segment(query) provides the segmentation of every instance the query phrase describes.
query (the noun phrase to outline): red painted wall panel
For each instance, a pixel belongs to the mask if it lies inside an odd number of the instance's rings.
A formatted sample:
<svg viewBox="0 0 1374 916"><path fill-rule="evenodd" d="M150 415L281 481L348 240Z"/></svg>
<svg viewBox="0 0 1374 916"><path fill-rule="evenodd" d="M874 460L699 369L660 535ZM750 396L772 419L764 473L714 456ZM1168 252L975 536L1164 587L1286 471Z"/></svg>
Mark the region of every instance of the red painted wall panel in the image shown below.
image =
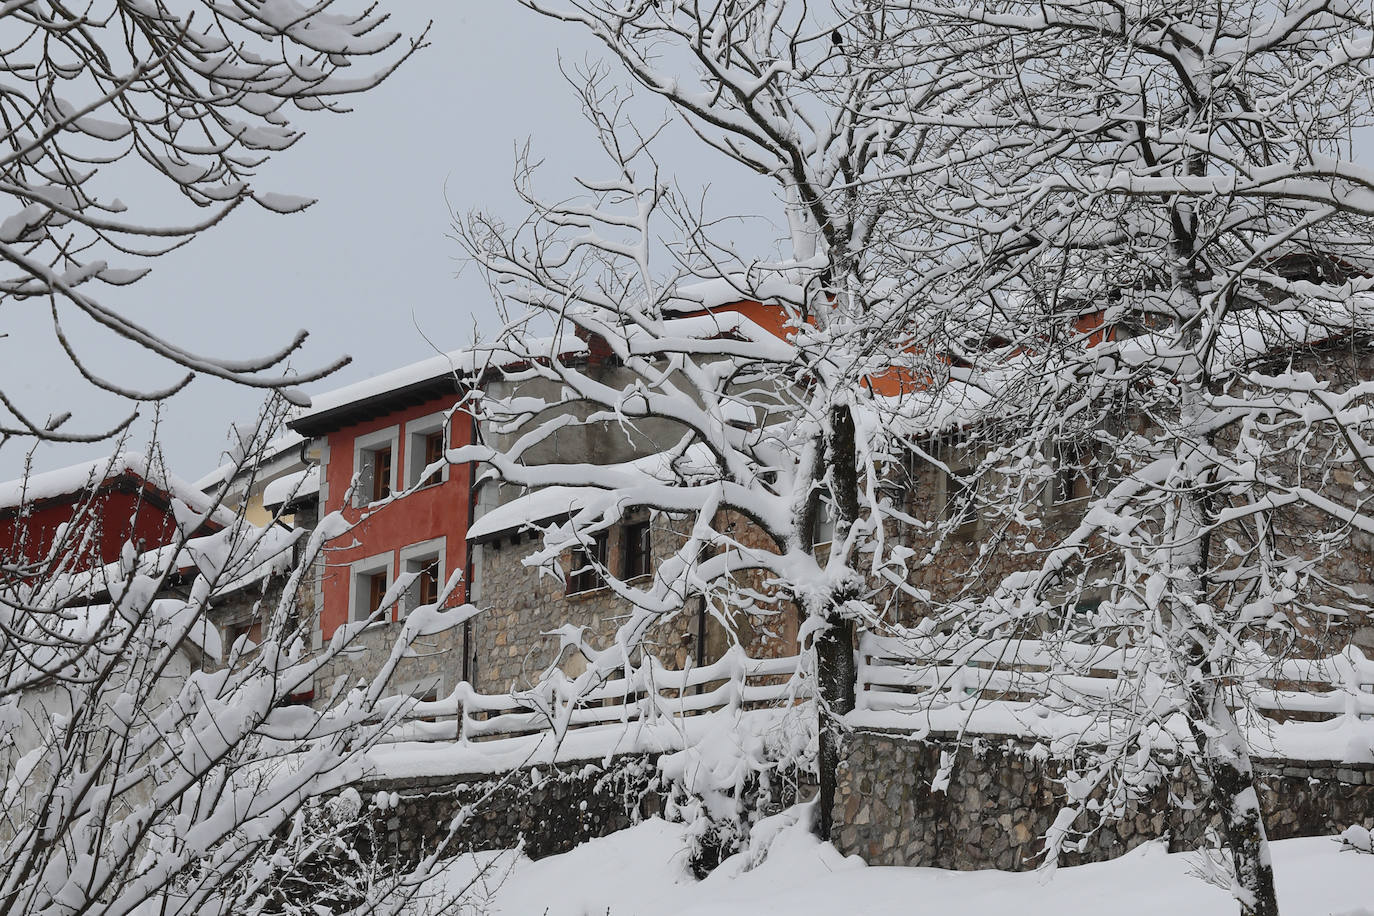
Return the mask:
<svg viewBox="0 0 1374 916"><path fill-rule="evenodd" d="M142 492L130 492L110 486L114 481L108 481L87 505L85 496L44 500L21 514L8 514L0 520L0 554L8 562L36 563L46 557L52 550L60 525L70 525L81 509L81 516L67 539L65 554L60 559L60 568L66 571L81 571L116 561L125 543L132 538L140 552L170 543L176 535L175 520L162 498L146 499ZM129 490L138 485L134 480L123 480Z"/></svg>
<svg viewBox="0 0 1374 916"><path fill-rule="evenodd" d="M399 427L393 459L398 469L398 489L406 487L407 447L405 423L451 408L459 396L448 395L328 434L329 457L326 475L328 498L321 513L341 510L355 528L326 546L321 617L322 636L327 640L350 615L351 563L389 552L391 581L401 574L400 551L405 547L443 536L445 540L444 576L450 576L454 570L466 571L471 471L469 464L451 466L446 482L414 492L377 509L362 509L344 505L344 497L354 475L354 451L357 438L393 426ZM450 426L449 449L471 444L471 417L456 413ZM466 601L465 588L461 584L450 597L450 605ZM397 619L400 611L392 609L392 618Z"/></svg>

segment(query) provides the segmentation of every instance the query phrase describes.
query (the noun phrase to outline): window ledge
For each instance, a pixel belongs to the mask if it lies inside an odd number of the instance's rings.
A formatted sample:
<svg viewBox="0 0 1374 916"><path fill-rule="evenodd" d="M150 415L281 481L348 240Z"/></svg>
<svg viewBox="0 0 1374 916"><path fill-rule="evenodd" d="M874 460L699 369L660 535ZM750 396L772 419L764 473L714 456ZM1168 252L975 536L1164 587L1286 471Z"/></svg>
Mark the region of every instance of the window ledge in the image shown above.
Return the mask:
<svg viewBox="0 0 1374 916"><path fill-rule="evenodd" d="M564 597L570 600L581 600L613 592L609 585L602 585L595 588L574 592L565 592Z"/></svg>

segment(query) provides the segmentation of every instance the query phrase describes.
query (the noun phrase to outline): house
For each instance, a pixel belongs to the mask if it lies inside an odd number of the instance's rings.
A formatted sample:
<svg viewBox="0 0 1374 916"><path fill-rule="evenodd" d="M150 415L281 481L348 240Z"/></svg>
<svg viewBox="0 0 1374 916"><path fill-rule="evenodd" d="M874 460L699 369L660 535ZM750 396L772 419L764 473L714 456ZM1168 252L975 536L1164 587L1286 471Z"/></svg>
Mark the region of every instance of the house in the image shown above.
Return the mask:
<svg viewBox="0 0 1374 916"><path fill-rule="evenodd" d="M0 484L0 555L7 584L23 581L48 581L61 574L91 573L119 559L126 543L132 543L139 554L168 544L177 537L177 502L203 517L192 536L212 533L231 523L234 517L193 485L167 472L161 464L135 452L119 452L112 456L30 476Z"/></svg>
<svg viewBox="0 0 1374 916"><path fill-rule="evenodd" d="M574 507L557 505L558 487L531 494L491 481L479 482L477 468L453 465L429 472L444 452L479 440L504 446L504 432L474 418L468 395L476 390L503 397L516 390L527 394L553 382L538 378L509 379L514 357L484 348L471 348L443 354L313 398L311 408L289 423L290 429L313 441L310 449L319 459L319 515L341 512L355 527L328 545L317 591L321 640L329 640L340 625L369 618L402 574L417 578L360 638L364 649L351 664L362 666L394 643L396 625L411 607L431 602L453 574L460 573L447 604L470 602L483 611L457 631L424 638L397 671L396 688L422 696L447 694L459 680L491 692L531 686L549 665L559 661L575 672L581 660L550 633L567 622L588 629L591 640L606 643L628 611L628 604L605 587L589 564L565 556L562 577L523 563L536 536L529 523L554 521ZM651 426L643 424L635 431L579 425L559 437L555 447L526 455L530 462L554 460L607 464L639 460L659 452ZM649 574L657 557L673 547L673 521L642 513L606 531L593 547L599 560L623 578ZM704 604L656 637L655 650L678 663L700 663L725 651L727 635ZM613 385L620 370L602 341L569 337L542 342L549 360L577 361ZM791 643L774 632L757 633L774 654L791 650ZM760 303L733 303L738 312L776 313ZM684 317L705 312L703 304L689 303ZM795 622L779 629L795 633Z"/></svg>
<svg viewBox="0 0 1374 916"><path fill-rule="evenodd" d="M208 494L139 453L121 452L114 455L0 484L0 556L3 560L0 588L29 602L62 607L84 613L109 600L111 587L133 573L162 578L158 601L183 599L199 571L194 555L199 541L238 523L256 548L219 583L210 599L207 617L219 631L213 645L230 644L240 635L257 636L258 601L278 595L298 542L284 526L258 527L239 519L235 511L217 503L218 482ZM178 505L201 518L179 551ZM218 662L218 649L208 657L194 647L186 648L195 664Z"/></svg>
<svg viewBox="0 0 1374 916"><path fill-rule="evenodd" d="M288 425L308 441L317 465L317 498L320 517L339 511L355 527L328 545L314 584L320 640L328 641L343 624L368 619L381 605L399 576L415 573L413 588L391 604L358 640L366 652L354 656L359 673L375 653L386 653L395 640L395 626L412 606L433 602L451 577L459 576L448 602L456 605L468 600L469 561L465 534L472 515L472 469L459 466L426 472L447 450L473 442L473 416L459 409L479 354L471 350L434 357L312 398L312 407ZM428 696L474 677L472 627L427 638L414 656L406 659L397 672L397 688ZM342 663L328 677L348 676L347 667ZM403 500L393 498L404 491L409 491Z"/></svg>

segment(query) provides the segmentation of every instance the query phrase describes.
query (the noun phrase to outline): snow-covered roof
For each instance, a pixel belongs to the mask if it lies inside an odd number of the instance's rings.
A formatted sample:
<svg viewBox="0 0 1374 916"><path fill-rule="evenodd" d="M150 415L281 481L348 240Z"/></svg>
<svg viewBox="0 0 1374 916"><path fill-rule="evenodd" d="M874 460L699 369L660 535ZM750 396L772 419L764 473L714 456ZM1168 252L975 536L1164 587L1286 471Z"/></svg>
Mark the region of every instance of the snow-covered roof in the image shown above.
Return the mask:
<svg viewBox="0 0 1374 916"><path fill-rule="evenodd" d="M112 456L85 462L0 483L0 510L92 490L108 480L127 474L135 475L172 497L180 500L197 513L206 513L214 502L196 486L167 471L160 463L151 462L145 455L135 452L119 452ZM231 513L219 506L214 517L215 522L226 524L233 519Z"/></svg>
<svg viewBox="0 0 1374 916"><path fill-rule="evenodd" d="M553 484L529 491L480 515L469 528L467 536L469 540L479 540L508 531L553 520L581 510L597 499L614 492L595 486L574 486ZM702 472L711 473L715 463L712 452L701 443L695 443L686 449L685 453L675 458L667 453L655 453L620 464L604 466L623 473L626 487L636 480L649 484L675 479L685 473Z"/></svg>
<svg viewBox="0 0 1374 916"><path fill-rule="evenodd" d="M277 524L262 529L247 522L242 522L233 564L215 590L215 597L222 597L258 582L270 574L283 571L292 559L291 549L300 535ZM166 545L145 551L137 556L133 569L135 574L154 578L167 573L188 573L199 568L206 555L219 547L225 535L224 531L214 534L188 539L179 551L175 545ZM87 600L108 592L111 585L126 581L131 571L122 560L83 572L69 573L46 579L38 587L64 605L80 598Z"/></svg>
<svg viewBox="0 0 1374 916"><path fill-rule="evenodd" d="M41 645L36 643L5 673L8 683L40 688L56 672L59 677L80 677L109 652L119 652L121 641L127 638L131 612L117 603L64 606L60 612L51 615L44 628L51 628L56 637ZM154 623L150 631L158 639L167 638L185 628L185 638L177 646L195 658L219 661L222 657L222 645L216 626L195 605L183 598L154 598L147 603L147 611ZM88 645L104 645L100 651L88 652Z"/></svg>
<svg viewBox="0 0 1374 916"><path fill-rule="evenodd" d="M483 514L469 528L467 535L469 540L481 540L507 531L519 529L525 525L540 523L574 512L584 504L588 488L556 485L526 493Z"/></svg>
<svg viewBox="0 0 1374 916"><path fill-rule="evenodd" d="M320 476L318 467L311 466L269 482L263 491L263 506L270 509L291 501L318 494L320 489Z"/></svg>
<svg viewBox="0 0 1374 916"><path fill-rule="evenodd" d="M737 272L692 283L678 284L663 305L663 312L692 312L715 309L743 302L757 302L763 304L790 304L799 306L806 301L806 288L777 272L765 274L748 274ZM869 298L883 298L891 295L900 285L895 280L884 278L871 283L865 292Z"/></svg>
<svg viewBox="0 0 1374 916"><path fill-rule="evenodd" d="M299 430L299 423L309 428L311 420L353 404L440 379L469 377L491 366L500 366L520 362L530 357L548 358L586 352L586 343L569 333L553 337L528 340L523 344L524 354L516 354L500 346L479 344L439 354L312 397L311 406L290 424Z"/></svg>
<svg viewBox="0 0 1374 916"><path fill-rule="evenodd" d="M303 436L293 430L288 429L267 443L263 450L257 464L266 463L294 448L298 448L305 441ZM230 461L223 464L195 481L193 485L197 490L206 491L216 489L235 475L240 467L239 463ZM241 466L244 471L251 469L252 463Z"/></svg>
<svg viewBox="0 0 1374 916"><path fill-rule="evenodd" d="M765 304L787 302L799 304L805 300L805 291L801 285L790 282L779 276L747 277L741 273L678 286L663 307L665 311L687 312L718 308L743 301L757 301Z"/></svg>

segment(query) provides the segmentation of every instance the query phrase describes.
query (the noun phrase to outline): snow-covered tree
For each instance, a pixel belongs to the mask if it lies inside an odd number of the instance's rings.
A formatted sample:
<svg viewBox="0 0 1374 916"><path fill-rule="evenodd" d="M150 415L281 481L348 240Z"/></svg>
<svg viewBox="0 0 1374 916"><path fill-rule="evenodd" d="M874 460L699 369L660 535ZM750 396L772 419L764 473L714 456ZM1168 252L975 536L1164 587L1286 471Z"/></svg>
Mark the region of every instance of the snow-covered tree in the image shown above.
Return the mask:
<svg viewBox="0 0 1374 916"><path fill-rule="evenodd" d="M319 378L339 364L308 372L287 371L286 361L304 340L303 332L280 350L261 357L230 359L190 352L100 300L99 286L132 284L147 272L149 259L184 245L246 202L285 214L307 207L311 200L254 187L254 172L269 154L289 149L302 135L287 118L293 109L341 111L348 97L375 87L421 44L386 29L386 13L375 4L348 11L332 0L301 4L292 0L100 2L71 5L49 0L19 0L0 8L6 46L0 65L7 86L0 100L5 149L0 155L0 260L10 269L0 280L0 304L8 310L40 308L51 313L57 342L91 386L136 401L159 400L184 386L194 374L222 377L239 384L278 389ZM161 391L141 390L92 371L65 329L89 321L188 371L184 378ZM87 440L110 437L126 426L132 417L108 427L64 428L73 408L52 416L35 416L8 380L0 391L5 413L0 439ZM168 190L189 206L168 206Z"/></svg>
<svg viewBox="0 0 1374 916"><path fill-rule="evenodd" d="M576 546L573 563L596 562L595 537L629 511L649 509L675 519L672 559L659 565L650 584L624 582L601 562L600 574L636 608L612 648L601 651L578 683L585 691L625 661L654 624L692 609L703 594L729 628L727 608L800 615L797 632L813 659L820 718L818 832L828 836L843 717L854 706L854 627L874 618L891 580L900 580L905 548L886 536L895 508L884 488L892 461L874 395L923 370L926 355L903 345L889 299L891 269L909 259L884 239L913 233L904 213L893 208L914 150L949 146L942 132L912 126L890 115L915 99L893 82L894 70L869 65L898 35L862 4L636 2L519 2L538 13L578 25L605 46L638 88L662 99L704 150L774 194L787 221L779 256L771 263L730 248L705 212L690 206L661 172L653 150L657 132L636 130L606 69L592 68L574 81L613 167L610 178L582 180L583 198L558 203L540 197L523 165L517 183L532 215L518 227L478 214L459 222L462 241L510 312L501 348L532 355L520 373L507 373L516 395L483 398L479 410L501 441L450 455L450 461L485 460L501 479L520 485L584 488L571 523L547 529L537 561L551 563ZM557 449L556 438L575 425L632 442L644 459L597 466ZM587 339L592 355L585 364L538 359L526 337L550 326ZM729 307L742 301L764 304L761 310Z"/></svg>
<svg viewBox="0 0 1374 916"><path fill-rule="evenodd" d="M313 912L306 875L351 843L350 817L330 817L340 798L358 797L349 787L372 770L368 752L409 708L410 698L389 695L388 680L413 638L454 625L467 609L440 611L441 601L411 611L390 653L360 683L325 682L321 674L353 647L368 620L343 626L323 648L311 649L316 620L300 606L311 590L310 571L326 541L346 534L351 525L334 513L309 532L279 523L258 529L207 497L193 505L174 497L176 535L167 546L143 552L128 542L117 561L101 568L60 563L62 551L76 551L101 516L95 507L76 514L43 563L10 564L0 599L0 785L4 800L0 829L0 912L8 914ZM331 888L331 912L396 912L436 864L433 856L416 866L371 874L366 889ZM256 601L254 632L224 645L211 617L215 606L234 597ZM371 616L386 615L414 577L402 576ZM260 436L238 466L249 473L268 436Z"/></svg>
<svg viewBox="0 0 1374 916"><path fill-rule="evenodd" d="M694 593L745 588L756 603L781 594L797 604L818 662L822 833L841 717L852 702L852 626L876 622L888 586L931 618L920 632L962 645L991 638L1043 636L1063 685L1084 668L1081 643L1131 648L1121 687L1094 707L1113 727L1080 732L1107 742L1096 781L1114 799L1141 786L1150 748L1172 741L1200 774L1230 850L1236 895L1248 913L1276 910L1245 730L1232 706L1257 692L1267 658L1314 644L1331 619L1363 609L1358 590L1332 570L1368 530L1364 336L1370 175L1351 161L1350 141L1369 116L1369 14L1347 3L1193 4L859 2L838 5L516 0L538 13L582 27L603 43L639 89L662 98L704 145L774 187L788 218L790 248L773 264L733 252L658 174L650 132L636 133L594 73L582 96L619 174L583 184L587 199L550 204L520 182L534 215L521 227L470 217L462 237L513 312L503 345L517 351L532 313L606 344L617 374L533 359L523 371L530 395L482 404L510 446L469 451L513 483L585 488L571 522L548 529L540 560L550 562L636 506L688 517L691 535L647 587L609 580L639 610L622 630L616 658ZM589 424L639 437L663 460L601 467L547 460L558 429ZM945 476L923 515L909 515L885 492L909 450ZM978 512L980 543L950 592L914 587L922 569L950 562L950 536ZM723 304L733 298L773 304L788 320L769 332ZM834 518L833 547L814 550L823 516ZM736 517L766 534L760 545L737 536ZM692 277L714 278L715 292L680 287ZM606 656L585 675L588 685L618 661ZM755 569L776 591L733 577Z"/></svg>
<svg viewBox="0 0 1374 916"><path fill-rule="evenodd" d="M929 107L908 106L892 116L914 127L963 131L957 153L913 159L910 191L901 204L930 225L941 279L920 289L903 323L949 360L947 377L910 404L917 431L948 434L951 402L977 407L961 421L963 445L976 474L984 548L963 592L932 596L928 611L960 640L1034 636L1049 651L1064 706L1087 716L1079 747L1099 762L1076 789L1082 798L1093 786L1118 803L1151 779L1150 750L1172 745L1191 762L1220 821L1243 913L1274 914L1278 908L1249 751L1260 729L1245 704L1275 693L1259 684L1279 654L1317 650L1352 615L1366 613L1368 596L1339 567L1370 545L1369 333L1374 174L1353 160L1352 143L1371 118L1370 10L1343 2L1213 3L941 2L900 3L906 31L885 53L890 62L920 61L905 72L915 97L944 78L924 62L939 59L967 74L962 90ZM1072 677L1092 666L1082 645L1120 647L1121 678L1105 696L1077 692Z"/></svg>

